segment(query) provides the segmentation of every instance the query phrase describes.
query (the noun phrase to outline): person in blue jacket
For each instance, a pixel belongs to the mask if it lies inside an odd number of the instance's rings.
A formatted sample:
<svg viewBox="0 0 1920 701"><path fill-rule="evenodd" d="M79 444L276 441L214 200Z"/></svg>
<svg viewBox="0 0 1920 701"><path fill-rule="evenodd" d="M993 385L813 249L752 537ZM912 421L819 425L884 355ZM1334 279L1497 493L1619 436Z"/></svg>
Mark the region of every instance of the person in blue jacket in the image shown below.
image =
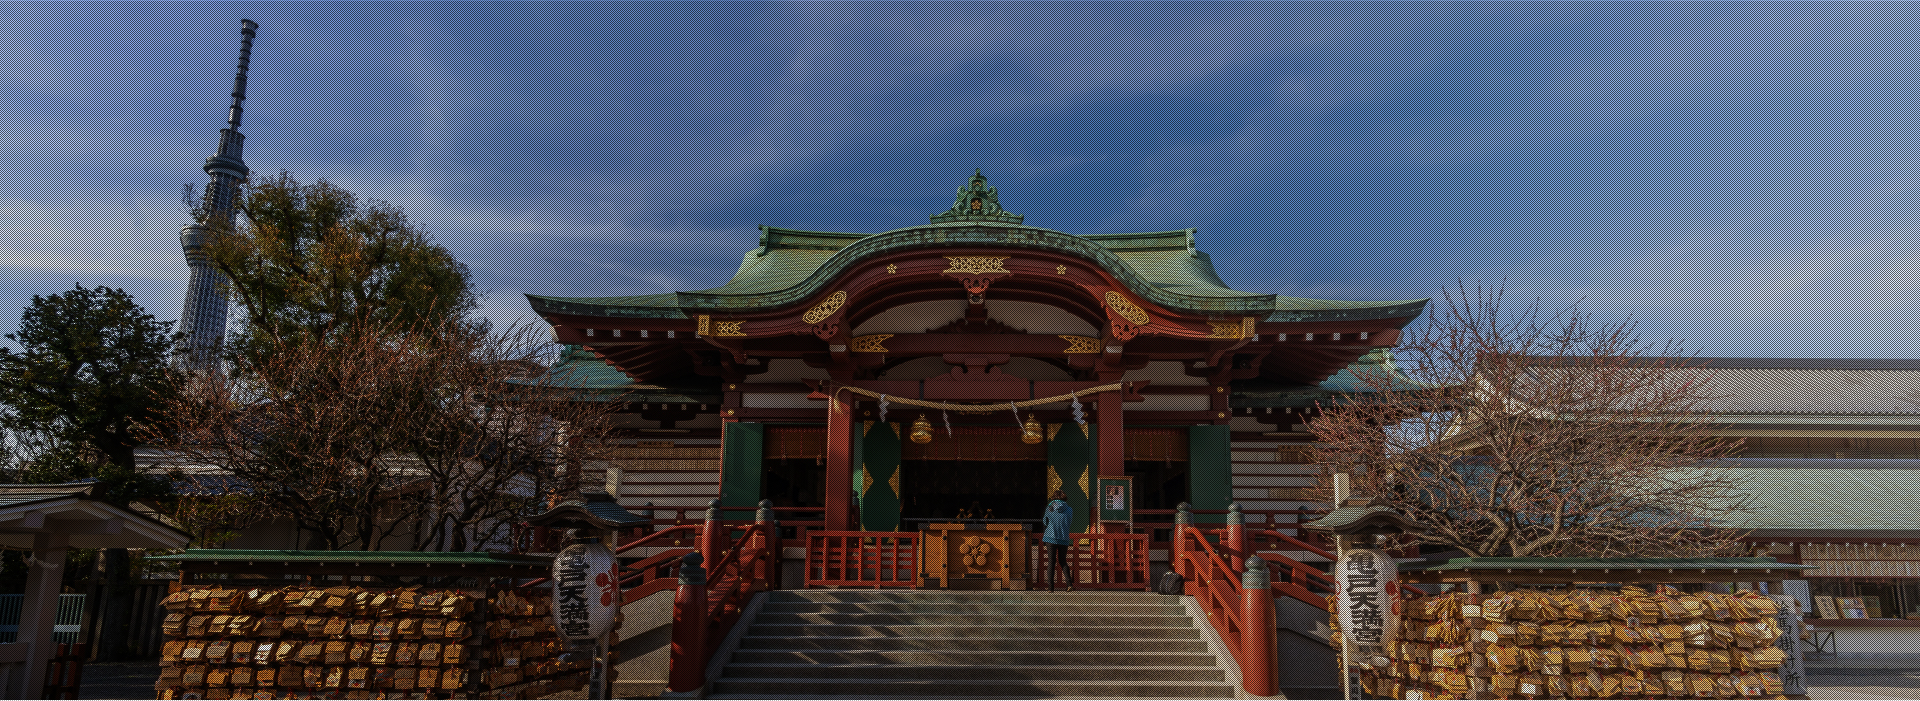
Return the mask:
<svg viewBox="0 0 1920 701"><path fill-rule="evenodd" d="M1067 548L1070 543L1070 533L1074 510L1064 501L1066 494L1061 490L1055 490L1051 496L1053 500L1048 504L1044 517L1044 531L1042 541L1048 545L1049 564L1047 568L1048 592L1055 591L1055 581L1054 572L1058 570L1065 573L1070 593L1074 588L1074 581L1071 570L1067 568L1066 559Z"/></svg>

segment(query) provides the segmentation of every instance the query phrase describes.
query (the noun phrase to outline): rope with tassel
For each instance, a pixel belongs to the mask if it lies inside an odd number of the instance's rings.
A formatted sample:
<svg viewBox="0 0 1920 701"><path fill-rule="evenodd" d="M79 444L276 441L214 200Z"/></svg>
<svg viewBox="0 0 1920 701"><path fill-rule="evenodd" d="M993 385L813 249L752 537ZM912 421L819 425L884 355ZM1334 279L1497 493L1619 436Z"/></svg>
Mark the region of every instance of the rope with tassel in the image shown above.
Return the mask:
<svg viewBox="0 0 1920 701"><path fill-rule="evenodd" d="M1015 409L1065 402L1077 402L1079 396L1121 390L1127 383L1115 382L1065 394L1008 403L974 404L928 401L908 398L876 392L853 386L841 385L833 388L832 392L847 391L874 399L884 399L889 403L967 414L978 414L991 413L1010 406Z"/></svg>

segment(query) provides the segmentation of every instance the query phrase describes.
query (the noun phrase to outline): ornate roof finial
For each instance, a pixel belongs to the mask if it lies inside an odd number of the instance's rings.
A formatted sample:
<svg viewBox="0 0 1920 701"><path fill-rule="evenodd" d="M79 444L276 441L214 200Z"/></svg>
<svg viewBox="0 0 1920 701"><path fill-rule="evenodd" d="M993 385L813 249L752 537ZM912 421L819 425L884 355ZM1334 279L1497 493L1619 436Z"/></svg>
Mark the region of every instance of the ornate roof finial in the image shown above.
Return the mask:
<svg viewBox="0 0 1920 701"><path fill-rule="evenodd" d="M949 210L929 216L931 223L964 222L993 222L1019 224L1024 221L1023 215L1009 213L1002 209L998 200L997 188L988 186L986 178L977 167L975 173L965 185L957 190L954 204Z"/></svg>

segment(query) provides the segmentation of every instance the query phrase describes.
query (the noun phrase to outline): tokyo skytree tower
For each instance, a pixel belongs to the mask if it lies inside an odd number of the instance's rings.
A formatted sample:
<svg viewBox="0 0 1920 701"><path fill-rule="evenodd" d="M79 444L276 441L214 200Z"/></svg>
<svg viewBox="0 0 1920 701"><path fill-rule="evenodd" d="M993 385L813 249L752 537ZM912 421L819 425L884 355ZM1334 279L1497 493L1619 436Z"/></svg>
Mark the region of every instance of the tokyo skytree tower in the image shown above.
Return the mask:
<svg viewBox="0 0 1920 701"><path fill-rule="evenodd" d="M211 370L217 363L228 319L228 299L223 289L227 281L206 256L203 247L209 236L232 230L236 220L235 199L239 185L248 177L249 171L242 158L244 136L240 132L252 43L258 26L254 21L243 19L241 48L232 92L227 128L221 129L216 154L207 158L203 168L210 178L203 197L205 221L181 227L180 241L191 272L179 326L186 336L184 345L175 356L175 366L190 370Z"/></svg>

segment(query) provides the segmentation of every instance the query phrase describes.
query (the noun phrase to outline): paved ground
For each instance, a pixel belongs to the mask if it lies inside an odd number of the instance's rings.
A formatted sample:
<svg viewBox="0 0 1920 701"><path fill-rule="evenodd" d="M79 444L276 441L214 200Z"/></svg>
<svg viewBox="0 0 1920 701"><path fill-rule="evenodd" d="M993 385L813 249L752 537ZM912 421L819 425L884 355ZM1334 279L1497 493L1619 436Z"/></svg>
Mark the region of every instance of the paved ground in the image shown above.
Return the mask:
<svg viewBox="0 0 1920 701"><path fill-rule="evenodd" d="M83 666L80 699L151 699L155 697L153 685L159 674L158 661L140 661L113 663L90 663Z"/></svg>
<svg viewBox="0 0 1920 701"><path fill-rule="evenodd" d="M1809 698L1818 700L1875 699L1920 699L1920 668L1883 669L1861 668L1808 669Z"/></svg>

